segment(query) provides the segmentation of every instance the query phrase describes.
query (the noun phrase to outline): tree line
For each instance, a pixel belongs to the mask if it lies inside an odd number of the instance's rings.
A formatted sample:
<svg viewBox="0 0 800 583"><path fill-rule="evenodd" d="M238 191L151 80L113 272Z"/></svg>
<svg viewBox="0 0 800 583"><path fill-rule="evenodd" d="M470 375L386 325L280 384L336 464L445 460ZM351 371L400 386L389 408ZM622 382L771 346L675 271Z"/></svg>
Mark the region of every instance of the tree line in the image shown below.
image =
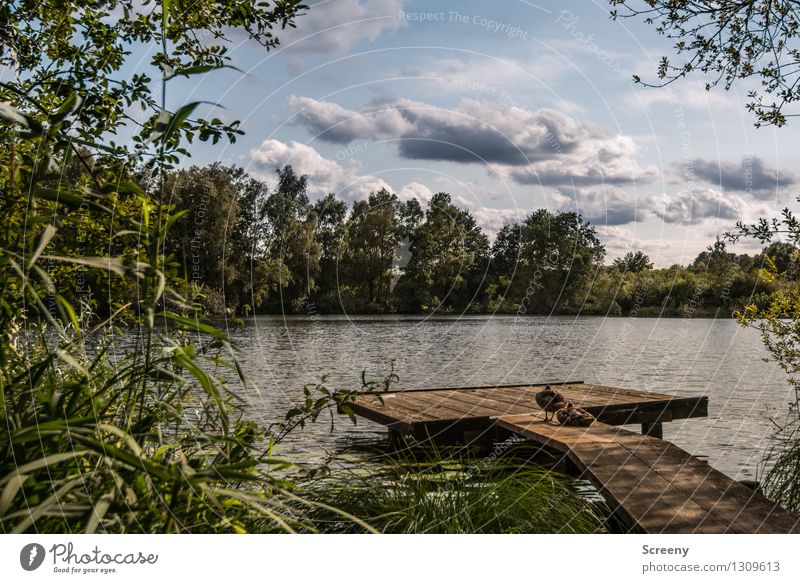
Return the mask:
<svg viewBox="0 0 800 583"><path fill-rule="evenodd" d="M684 315L690 307L693 315L730 315L747 304L767 302L771 292L770 283L761 277L766 257L778 271L793 270L792 245L776 242L756 255L734 254L720 238L697 256L690 265L656 269L646 254L636 250L607 264L605 248L594 228L577 213L534 210L522 221L503 226L492 242L469 211L456 206L448 193L436 193L424 208L417 199L403 200L383 189L349 205L331 194L312 202L308 194L308 177L299 175L289 165L277 170L273 186L246 173L243 169L214 164L177 170L170 174L165 191L169 203L180 217L171 228L165 248L200 302L213 314L440 313L592 314L603 315Z"/></svg>

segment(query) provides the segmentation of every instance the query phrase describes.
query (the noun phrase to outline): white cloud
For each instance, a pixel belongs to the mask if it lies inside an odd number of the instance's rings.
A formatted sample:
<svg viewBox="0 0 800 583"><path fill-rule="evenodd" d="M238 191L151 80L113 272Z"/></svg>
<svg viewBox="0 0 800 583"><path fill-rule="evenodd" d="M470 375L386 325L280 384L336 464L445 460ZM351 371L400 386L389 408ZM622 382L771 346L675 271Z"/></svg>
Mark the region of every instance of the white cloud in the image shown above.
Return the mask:
<svg viewBox="0 0 800 583"><path fill-rule="evenodd" d="M288 47L286 54L293 58L300 56L321 56L338 57L349 54L352 48L362 42L373 42L386 31L393 31L407 24L398 16L409 0L324 0L314 3L309 3L309 11L296 19L297 28L277 32L282 47Z"/></svg>
<svg viewBox="0 0 800 583"><path fill-rule="evenodd" d="M287 100L287 108L295 113L293 121L316 132L315 138L328 142L343 144L358 139L385 137L391 137L402 134L410 129L410 125L397 109L379 109L375 111L355 112L331 102L315 100L311 98L292 95Z"/></svg>
<svg viewBox="0 0 800 583"><path fill-rule="evenodd" d="M363 199L371 192L390 187L384 180L371 175L362 175L358 173L359 165L353 161L344 166L322 156L314 148L298 142L292 141L287 144L273 139L265 140L258 148L251 151L251 162L257 176L273 178L275 170L289 164L299 174L309 176L309 194L321 196L331 192L345 199Z"/></svg>
<svg viewBox="0 0 800 583"><path fill-rule="evenodd" d="M684 79L679 83L662 88L634 86L634 90L626 95L625 102L630 106L647 110L656 106L668 106L674 110L681 108L704 111L716 111L738 107L739 103L731 94L716 88L716 90L706 91L703 83L692 79Z"/></svg>
<svg viewBox="0 0 800 583"><path fill-rule="evenodd" d="M688 225L696 225L706 221L715 219L731 225L739 220L751 220L760 216L768 216L773 212L767 205L749 201L741 196L730 193L723 193L719 190L707 187L696 187L679 191L675 193L653 197L653 213L659 218L668 223Z"/></svg>
<svg viewBox="0 0 800 583"><path fill-rule="evenodd" d="M601 225L595 227L598 236L607 248L607 261L619 257L623 256L630 251L640 250L648 254L652 254L651 259L654 259L662 250L669 249L672 245L669 241L653 239L643 239L637 236L635 230L628 227L609 225Z"/></svg>
<svg viewBox="0 0 800 583"><path fill-rule="evenodd" d="M408 200L415 199L419 201L423 206L433 198L433 192L425 185L418 182L411 182L400 189L397 193L398 198L401 200Z"/></svg>
<svg viewBox="0 0 800 583"><path fill-rule="evenodd" d="M648 216L651 203L650 197L637 195L636 191L632 192L625 191L612 185L601 185L597 187L581 188L563 188L551 196L558 210L576 212L594 225L621 225L645 220Z"/></svg>
<svg viewBox="0 0 800 583"><path fill-rule="evenodd" d="M619 184L651 180L659 174L655 167L641 165L636 159L636 146L630 137L616 134L596 124L582 123L553 109L541 109L531 112L519 107L503 103L466 99L456 108L449 109L407 99L387 100L356 112L328 102L293 96L287 104L297 115L298 121L322 140L339 143L370 137L396 140L399 154L403 158L482 164L493 174L523 184L588 186L602 184Z"/></svg>

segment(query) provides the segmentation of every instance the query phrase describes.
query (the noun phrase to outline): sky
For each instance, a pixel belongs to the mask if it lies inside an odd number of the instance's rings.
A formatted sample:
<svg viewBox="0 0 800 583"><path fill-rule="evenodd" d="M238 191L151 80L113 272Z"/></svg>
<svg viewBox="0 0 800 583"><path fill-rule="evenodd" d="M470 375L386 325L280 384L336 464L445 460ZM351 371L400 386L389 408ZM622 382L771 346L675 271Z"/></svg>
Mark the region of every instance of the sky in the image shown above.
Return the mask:
<svg viewBox="0 0 800 583"><path fill-rule="evenodd" d="M577 211L596 228L611 260L632 250L644 250L658 266L687 263L738 220L752 221L761 216L773 216L794 201L798 181L798 123L782 128L754 128L754 116L745 110L747 85L704 91L705 78L692 76L666 88L648 88L632 83L632 75L654 81L657 59L671 52L671 42L638 19L610 20L608 2L449 1L373 0L310 0L308 13L298 18L296 28L278 34L282 46L269 53L240 37L231 50L234 64L245 72L217 71L199 80L195 76L171 95L176 100L203 98L224 104L224 115L241 119L246 135L231 146L193 149L193 163L231 162L262 178L272 181L275 169L289 163L300 173L308 174L312 200L331 192L351 203L384 186L404 199L416 197L424 204L435 192L446 191L491 235L508 222L521 219L532 210ZM752 253L757 246L743 242L737 249Z"/></svg>

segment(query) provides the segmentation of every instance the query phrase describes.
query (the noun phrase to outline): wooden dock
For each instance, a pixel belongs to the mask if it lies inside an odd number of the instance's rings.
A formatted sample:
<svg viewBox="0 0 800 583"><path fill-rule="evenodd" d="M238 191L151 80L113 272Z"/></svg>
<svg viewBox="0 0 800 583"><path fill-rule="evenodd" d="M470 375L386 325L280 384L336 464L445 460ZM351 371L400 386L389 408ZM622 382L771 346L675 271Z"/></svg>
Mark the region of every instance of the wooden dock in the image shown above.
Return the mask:
<svg viewBox="0 0 800 583"><path fill-rule="evenodd" d="M629 532L660 533L800 533L800 518L775 505L753 490L721 473L673 444L662 439L662 423L678 419L707 416L708 397L684 397L630 390L576 382L548 383L571 401L592 413L598 420L590 428L567 427L544 421L544 417L533 397L544 385L521 385L389 392L381 396L360 396L351 407L356 414L387 426L393 432L436 441L468 441L509 431L558 456L584 478L591 480ZM642 434L613 426L641 424Z"/></svg>

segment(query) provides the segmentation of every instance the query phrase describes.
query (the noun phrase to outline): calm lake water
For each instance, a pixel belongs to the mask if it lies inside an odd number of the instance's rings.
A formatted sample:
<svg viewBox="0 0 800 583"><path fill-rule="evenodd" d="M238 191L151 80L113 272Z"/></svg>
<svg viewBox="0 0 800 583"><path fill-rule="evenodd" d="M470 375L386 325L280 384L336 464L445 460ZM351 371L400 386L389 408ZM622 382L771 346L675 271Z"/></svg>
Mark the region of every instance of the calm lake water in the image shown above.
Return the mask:
<svg viewBox="0 0 800 583"><path fill-rule="evenodd" d="M256 416L268 423L287 410L301 393L302 384L317 382L325 374L330 388L359 388L363 370L369 379L382 379L390 370L392 362L400 379L395 388L508 384L555 380L575 380L682 395L709 395L709 419L692 419L664 424L664 436L734 478L754 478L772 428L768 412L785 411L793 393L778 365L763 360L768 356L757 331L741 328L733 320L570 317L463 316L457 317L259 317L231 334L240 348L244 370L259 390L245 393ZM293 437L290 446L295 455L313 455L340 447L357 437L383 436L385 428L362 419L355 428L345 416L337 416L334 433L325 421Z"/></svg>

